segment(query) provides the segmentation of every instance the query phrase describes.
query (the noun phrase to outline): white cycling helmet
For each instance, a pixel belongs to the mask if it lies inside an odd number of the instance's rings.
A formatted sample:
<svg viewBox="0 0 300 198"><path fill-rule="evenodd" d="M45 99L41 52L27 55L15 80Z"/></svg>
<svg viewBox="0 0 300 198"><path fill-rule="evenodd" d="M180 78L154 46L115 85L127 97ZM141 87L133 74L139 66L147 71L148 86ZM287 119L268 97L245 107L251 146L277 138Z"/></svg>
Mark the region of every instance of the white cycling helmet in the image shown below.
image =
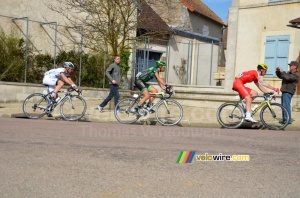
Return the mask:
<svg viewBox="0 0 300 198"><path fill-rule="evenodd" d="M74 69L75 67L73 63L69 62L65 62L64 65L65 68L69 68Z"/></svg>

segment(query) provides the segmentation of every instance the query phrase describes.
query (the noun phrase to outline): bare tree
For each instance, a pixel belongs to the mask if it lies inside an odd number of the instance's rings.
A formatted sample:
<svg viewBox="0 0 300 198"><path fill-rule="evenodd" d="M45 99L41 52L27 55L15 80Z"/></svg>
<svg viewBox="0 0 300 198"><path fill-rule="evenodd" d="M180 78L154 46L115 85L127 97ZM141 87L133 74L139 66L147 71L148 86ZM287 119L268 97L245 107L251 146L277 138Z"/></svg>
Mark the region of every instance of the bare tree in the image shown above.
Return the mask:
<svg viewBox="0 0 300 198"><path fill-rule="evenodd" d="M180 5L179 0L163 0L159 1L155 0L57 0L53 1L45 0L47 7L61 15L65 19L64 23L68 26L73 27L83 27L83 29L77 28L78 32L84 36L84 47L96 51L103 51L108 48L111 54L121 54L124 50L129 48L130 39L136 36L137 26L142 24L142 26L148 24L148 27L153 30L147 34L157 34L161 35L169 32L167 28L163 28L162 20L167 21L169 15L168 13ZM158 15L163 18L157 20L150 13L150 18L145 18L139 21L137 25L137 16L141 14L144 16L149 17L150 8L151 7L155 9ZM76 44L76 41L69 31L59 32ZM146 2L150 7L147 7L143 6Z"/></svg>
<svg viewBox="0 0 300 198"><path fill-rule="evenodd" d="M97 52L108 49L111 54L122 54L122 52L128 48L128 39L135 36L136 24L136 7L135 0L109 0L105 1L101 0L58 0L54 1L49 1L46 3L47 7L63 16L65 19L65 25L72 27L84 27L81 30L84 37L84 47ZM65 31L64 35L72 40L71 33L69 36Z"/></svg>

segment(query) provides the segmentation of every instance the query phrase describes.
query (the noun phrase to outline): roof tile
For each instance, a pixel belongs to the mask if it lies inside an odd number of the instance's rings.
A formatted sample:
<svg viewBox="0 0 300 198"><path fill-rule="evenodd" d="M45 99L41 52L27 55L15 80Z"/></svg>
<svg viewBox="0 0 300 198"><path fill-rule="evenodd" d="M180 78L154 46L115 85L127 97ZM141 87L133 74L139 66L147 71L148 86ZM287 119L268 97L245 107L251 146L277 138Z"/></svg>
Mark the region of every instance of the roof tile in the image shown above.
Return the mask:
<svg viewBox="0 0 300 198"><path fill-rule="evenodd" d="M300 23L300 17L295 19L294 19L288 22L291 23Z"/></svg>
<svg viewBox="0 0 300 198"><path fill-rule="evenodd" d="M163 31L168 32L170 31L169 27L155 11L144 1L146 0L140 0L139 2L140 8L139 6L140 12L138 16L138 28L142 28L147 30L158 31Z"/></svg>
<svg viewBox="0 0 300 198"><path fill-rule="evenodd" d="M211 9L200 0L179 0L183 3L182 4L186 6L188 10L192 12L196 12L219 23L223 25L226 25Z"/></svg>

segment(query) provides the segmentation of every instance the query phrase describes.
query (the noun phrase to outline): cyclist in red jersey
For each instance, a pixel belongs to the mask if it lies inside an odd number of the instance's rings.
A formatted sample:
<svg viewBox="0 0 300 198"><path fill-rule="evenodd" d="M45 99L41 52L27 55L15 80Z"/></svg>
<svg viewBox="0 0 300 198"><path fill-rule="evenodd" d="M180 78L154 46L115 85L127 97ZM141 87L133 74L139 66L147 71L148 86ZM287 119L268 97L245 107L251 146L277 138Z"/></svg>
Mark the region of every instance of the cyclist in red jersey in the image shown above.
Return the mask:
<svg viewBox="0 0 300 198"><path fill-rule="evenodd" d="M252 101L256 98L258 94L256 91L249 88L244 85L247 83L254 82L257 87L264 93L268 92L264 87L271 89L276 92L279 92L279 88L276 88L263 81L262 76L266 76L265 75L267 71L268 67L265 63L261 63L257 66L257 70L251 70L243 72L237 76L235 78L233 85L233 90L237 91L245 101L245 103L243 100L243 107L246 111L246 115L245 120L247 121L254 122L258 122L252 118L251 113L251 107Z"/></svg>

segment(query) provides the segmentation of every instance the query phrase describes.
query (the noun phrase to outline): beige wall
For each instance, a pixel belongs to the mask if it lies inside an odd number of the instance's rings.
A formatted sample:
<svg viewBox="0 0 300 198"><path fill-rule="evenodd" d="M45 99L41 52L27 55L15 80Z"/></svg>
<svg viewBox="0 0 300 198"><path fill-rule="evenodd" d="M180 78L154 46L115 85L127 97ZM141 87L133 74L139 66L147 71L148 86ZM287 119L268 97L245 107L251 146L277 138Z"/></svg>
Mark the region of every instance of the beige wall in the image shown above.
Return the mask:
<svg viewBox="0 0 300 198"><path fill-rule="evenodd" d="M200 18L199 15L191 12L189 13L190 19L190 21L192 28L191 30L196 33L198 33L207 36L213 37L218 39L221 40L221 31L222 25L211 21L205 20L205 18Z"/></svg>
<svg viewBox="0 0 300 198"><path fill-rule="evenodd" d="M259 4L263 4L268 3L268 0L239 0L240 4L240 6L251 5Z"/></svg>
<svg viewBox="0 0 300 198"><path fill-rule="evenodd" d="M0 24L7 34L8 34L12 31L16 32L19 36L25 37L27 29L26 20L15 20L15 24L13 21L13 18L17 18L28 17L29 21L28 26L29 39L33 45L33 51L35 54L42 53L48 53L53 56L54 54L54 46L55 36L54 25L45 25L41 26L41 23L51 22L55 22L59 25L58 30L60 31L65 30L65 27L59 26L61 25L65 25L63 18L59 15L55 13L48 9L44 2L48 2L44 0L33 0L35 1L25 0L22 1L18 0L0 0ZM63 50L70 48L74 48L74 44L65 39L63 35L57 33L57 47L56 51ZM80 40L80 35L71 30L71 33L74 34L76 40Z"/></svg>
<svg viewBox="0 0 300 198"><path fill-rule="evenodd" d="M161 17L168 25L177 27L182 28L186 31L193 31L191 32L199 33L204 35L206 34L202 31L207 29L208 31L208 36L220 39L221 37L221 31L222 25L211 21L212 20L206 20L204 16L201 17L198 13L189 12L187 8L182 4L180 0L167 1L167 4L162 1L152 0L148 0L149 3L153 10L161 16Z"/></svg>
<svg viewBox="0 0 300 198"><path fill-rule="evenodd" d="M189 21L188 11L186 7L179 1L181 0L164 1L152 0L147 0L147 1L153 10L169 25L183 27L186 29L191 29L191 27Z"/></svg>
<svg viewBox="0 0 300 198"><path fill-rule="evenodd" d="M238 12L235 17L237 17L237 29L232 31L236 31L236 38L232 37L234 35L229 33L228 42L236 39L236 49L232 49L228 45L227 51L227 55L231 56L235 53L235 61L234 74L236 75L245 70L256 69L257 64L260 62L264 62L265 52L265 42L266 36L283 35L290 35L289 61L294 60L298 57L300 46L300 30L298 29L288 27L289 21L299 17L300 2L294 3L284 3L268 4L267 0L263 2L254 0L240 0L240 5L238 8ZM271 85L280 87L281 80L276 77L264 77ZM282 65L284 70L288 69L288 65ZM262 4L256 4L259 2ZM228 66L228 61L226 66Z"/></svg>
<svg viewBox="0 0 300 198"><path fill-rule="evenodd" d="M174 36L169 43L168 72L168 83L173 84L187 84L194 85L211 86L209 85L215 86L217 81L213 79L213 73L217 72L218 68L218 52L219 48L218 45L213 45L209 43L200 42L194 39L189 39L178 36ZM182 75L177 75L175 71L180 71L180 68L185 68L185 72L184 79ZM186 62L182 65L182 60Z"/></svg>
<svg viewBox="0 0 300 198"><path fill-rule="evenodd" d="M50 10L46 5L50 3L54 5L56 1L46 0L0 0L0 25L4 28L6 33L10 33L12 30L17 33L21 36L25 37L26 33L26 20L16 20L14 24L12 19L17 18L28 17L29 19L28 32L29 30L29 37L32 42L33 46L33 53L48 53L53 56L54 52L55 36L55 25L45 25L41 26L41 22L42 23L56 22L58 26L58 30L56 42L56 51L58 52L64 50L79 50L80 46L81 37L79 28L71 28L66 22L67 20L59 14ZM80 17L86 18L86 14L82 12L83 13L75 13ZM136 35L135 30L130 33L129 37L132 37ZM88 51L87 47L84 51ZM84 43L84 37L83 40Z"/></svg>

